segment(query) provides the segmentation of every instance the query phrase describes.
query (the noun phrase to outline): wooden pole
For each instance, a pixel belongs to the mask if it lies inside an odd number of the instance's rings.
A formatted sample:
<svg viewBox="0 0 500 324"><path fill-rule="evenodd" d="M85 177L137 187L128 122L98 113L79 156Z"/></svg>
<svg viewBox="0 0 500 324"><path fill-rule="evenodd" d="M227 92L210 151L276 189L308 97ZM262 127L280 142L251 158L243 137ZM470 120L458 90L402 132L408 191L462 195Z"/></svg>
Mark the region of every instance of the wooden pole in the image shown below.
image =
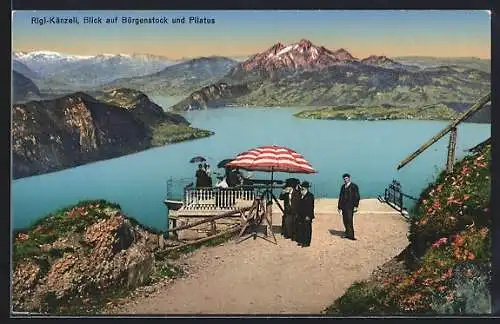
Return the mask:
<svg viewBox="0 0 500 324"><path fill-rule="evenodd" d="M446 170L449 174L453 171L453 167L455 160L456 143L457 135L457 128L453 128L450 133L449 143L448 148L448 152Z"/></svg>
<svg viewBox="0 0 500 324"><path fill-rule="evenodd" d="M491 100L491 92L485 96L480 99L477 103L472 106L458 118L440 132L425 143L413 153L403 160L397 167L398 170L406 165L424 151L430 146L436 142L449 132L464 120L468 118L483 107L487 103Z"/></svg>
<svg viewBox="0 0 500 324"><path fill-rule="evenodd" d="M196 222L181 226L170 229L166 232L172 232L190 228L195 226L213 221L222 218L234 215L235 214L247 211L253 208L252 206L248 207L245 207L237 210L225 212L219 215L216 215L212 217L201 220Z"/></svg>
<svg viewBox="0 0 500 324"><path fill-rule="evenodd" d="M186 247L187 246L193 245L205 242L210 240L216 238L220 237L224 235L236 232L241 227L238 225L232 227L225 231L219 233L215 235L213 235L200 239L180 245L173 247L168 248L161 251L157 252L157 254L162 256L169 252Z"/></svg>

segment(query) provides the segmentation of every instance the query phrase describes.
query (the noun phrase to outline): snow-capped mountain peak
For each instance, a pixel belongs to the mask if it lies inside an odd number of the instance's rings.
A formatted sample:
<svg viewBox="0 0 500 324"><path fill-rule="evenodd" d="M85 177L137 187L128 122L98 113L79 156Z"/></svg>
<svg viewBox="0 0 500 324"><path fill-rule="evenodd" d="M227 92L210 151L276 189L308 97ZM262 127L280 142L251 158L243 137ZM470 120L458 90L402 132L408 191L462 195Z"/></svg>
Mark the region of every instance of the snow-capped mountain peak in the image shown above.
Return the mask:
<svg viewBox="0 0 500 324"><path fill-rule="evenodd" d="M155 73L174 63L171 59L156 57L158 58L154 59L145 55L141 56L136 56L122 53L118 54L103 53L95 55L78 55L46 50L36 50L38 51L24 52L19 51L12 53L13 60L20 62L42 77L55 78L67 83L85 86L106 83L119 78L132 77Z"/></svg>
<svg viewBox="0 0 500 324"><path fill-rule="evenodd" d="M38 59L51 60L61 60L59 59L72 60L87 59L93 57L91 56L75 55L45 50L37 50L39 51L23 52L13 52L14 58L21 60Z"/></svg>
<svg viewBox="0 0 500 324"><path fill-rule="evenodd" d="M329 50L322 46L317 46L307 39L301 39L300 41L286 46L279 42L275 44L265 51L257 54L240 64L244 70L249 71L256 69L268 70L283 69L312 68L324 68L335 64L359 61L354 57L345 49L341 49L334 51Z"/></svg>

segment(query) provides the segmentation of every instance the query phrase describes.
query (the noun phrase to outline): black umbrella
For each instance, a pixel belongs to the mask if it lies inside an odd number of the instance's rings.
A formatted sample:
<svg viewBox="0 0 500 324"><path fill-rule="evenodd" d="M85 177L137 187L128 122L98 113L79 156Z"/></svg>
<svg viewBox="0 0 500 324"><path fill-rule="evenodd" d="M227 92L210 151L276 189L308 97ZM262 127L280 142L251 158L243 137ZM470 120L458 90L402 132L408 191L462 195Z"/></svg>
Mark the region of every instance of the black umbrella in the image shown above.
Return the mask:
<svg viewBox="0 0 500 324"><path fill-rule="evenodd" d="M195 157L194 157L188 162L193 163L205 162L207 160L203 157L201 156L197 156Z"/></svg>
<svg viewBox="0 0 500 324"><path fill-rule="evenodd" d="M217 165L218 168L223 168L227 165L226 164L234 160L233 158L229 159L225 159L219 162Z"/></svg>

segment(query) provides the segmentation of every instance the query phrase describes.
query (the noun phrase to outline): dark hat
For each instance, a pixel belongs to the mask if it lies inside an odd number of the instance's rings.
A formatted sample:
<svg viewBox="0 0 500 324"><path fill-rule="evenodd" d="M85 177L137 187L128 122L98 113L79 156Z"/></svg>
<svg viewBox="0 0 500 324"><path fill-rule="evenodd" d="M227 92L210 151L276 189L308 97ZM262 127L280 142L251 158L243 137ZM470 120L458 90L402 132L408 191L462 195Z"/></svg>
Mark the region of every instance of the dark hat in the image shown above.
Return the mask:
<svg viewBox="0 0 500 324"><path fill-rule="evenodd" d="M301 185L301 187L308 188L309 188L310 185L309 182L305 181L303 181Z"/></svg>
<svg viewBox="0 0 500 324"><path fill-rule="evenodd" d="M300 180L296 178L289 178L285 180L285 186L288 186L295 187L300 184Z"/></svg>

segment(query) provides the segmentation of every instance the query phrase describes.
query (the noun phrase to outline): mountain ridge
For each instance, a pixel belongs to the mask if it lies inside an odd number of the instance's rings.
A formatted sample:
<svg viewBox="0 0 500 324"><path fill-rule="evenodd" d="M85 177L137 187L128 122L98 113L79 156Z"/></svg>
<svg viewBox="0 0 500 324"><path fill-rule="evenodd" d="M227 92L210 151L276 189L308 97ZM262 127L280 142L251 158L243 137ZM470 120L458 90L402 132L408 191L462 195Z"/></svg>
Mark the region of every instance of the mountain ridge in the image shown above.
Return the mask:
<svg viewBox="0 0 500 324"><path fill-rule="evenodd" d="M227 57L221 56L203 56L166 67L163 69L149 75L118 79L103 86L106 87L124 87L131 88L146 92L150 95L163 90L161 89L168 89L170 95L184 95L195 90L203 87L215 82L228 73L237 62Z"/></svg>
<svg viewBox="0 0 500 324"><path fill-rule="evenodd" d="M35 51L33 52L12 52L12 59L23 64L38 75L36 82L39 88L44 92L56 91L63 90L67 92L94 89L119 78L147 75L161 70L170 65L178 63L165 57L138 53L126 54L101 54L88 56L67 54L51 51Z"/></svg>
<svg viewBox="0 0 500 324"><path fill-rule="evenodd" d="M422 68L401 63L382 55L371 55L362 59L358 59L342 48L334 50L312 44L310 41L303 39L287 46L279 42L235 65L228 74L210 86L217 87L221 82L230 86L246 85L250 91L225 93L226 97L221 98L218 92L217 97L203 96L196 96L196 90L178 104L173 106L173 110L181 110L190 107L211 108L211 102L215 103L214 107L219 107L221 102L234 106L284 106L288 105L299 106L340 106L344 105L375 106L389 104L396 106L419 106L444 102L472 102L478 97L478 93L490 90L490 74L480 70L459 66L437 66Z"/></svg>

